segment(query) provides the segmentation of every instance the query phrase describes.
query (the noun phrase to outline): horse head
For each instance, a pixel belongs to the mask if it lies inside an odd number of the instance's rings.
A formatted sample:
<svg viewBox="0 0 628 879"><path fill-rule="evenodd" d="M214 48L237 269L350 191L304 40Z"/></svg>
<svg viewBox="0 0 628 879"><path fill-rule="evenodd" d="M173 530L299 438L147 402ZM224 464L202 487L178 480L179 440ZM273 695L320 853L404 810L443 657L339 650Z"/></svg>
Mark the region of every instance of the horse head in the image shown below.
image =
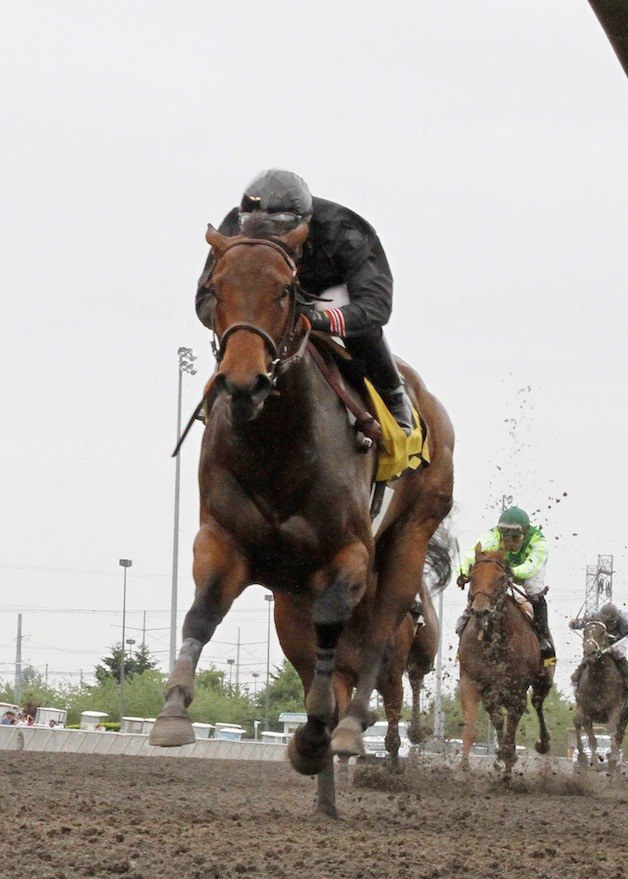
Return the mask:
<svg viewBox="0 0 628 879"><path fill-rule="evenodd" d="M236 423L250 421L258 415L275 384L278 372L290 349L299 317L297 309L297 269L292 257L308 235L308 223L304 223L284 236L272 239L254 239L241 236L225 237L209 225L205 238L212 248L215 261L209 284L212 301L212 325L219 343L215 351L219 367L215 379L217 391L230 397L232 418Z"/></svg>
<svg viewBox="0 0 628 879"><path fill-rule="evenodd" d="M468 604L471 615L477 619L481 629L485 632L491 618L502 603L510 583L510 575L504 557L504 551L484 551L479 542L475 549L475 562L469 572L469 585Z"/></svg>
<svg viewBox="0 0 628 879"><path fill-rule="evenodd" d="M584 625L583 632L583 655L585 660L591 660L599 658L601 652L609 643L608 638L607 627L603 622L596 620L591 620Z"/></svg>

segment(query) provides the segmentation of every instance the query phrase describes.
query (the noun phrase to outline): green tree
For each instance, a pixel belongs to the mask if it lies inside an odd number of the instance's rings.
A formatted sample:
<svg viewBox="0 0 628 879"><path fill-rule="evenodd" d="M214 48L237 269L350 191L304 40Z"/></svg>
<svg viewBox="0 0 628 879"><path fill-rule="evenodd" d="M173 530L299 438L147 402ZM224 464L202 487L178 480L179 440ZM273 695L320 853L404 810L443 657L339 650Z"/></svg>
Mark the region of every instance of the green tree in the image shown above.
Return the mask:
<svg viewBox="0 0 628 879"><path fill-rule="evenodd" d="M155 669L158 663L151 656L147 647L143 644L138 650L130 654L125 653L124 660L124 668L125 680L134 675L141 674L145 671ZM94 672L97 680L101 683L110 678L120 683L120 671L122 655L122 644L117 644L111 647L111 653L102 659L102 665L97 665Z"/></svg>
<svg viewBox="0 0 628 879"><path fill-rule="evenodd" d="M288 660L285 658L281 666L275 667L275 671L271 674L268 688L269 722L270 729L279 730L279 715L284 712L305 712L303 686L296 670ZM256 706L261 719L265 714L266 704L266 688L264 688L257 694Z"/></svg>

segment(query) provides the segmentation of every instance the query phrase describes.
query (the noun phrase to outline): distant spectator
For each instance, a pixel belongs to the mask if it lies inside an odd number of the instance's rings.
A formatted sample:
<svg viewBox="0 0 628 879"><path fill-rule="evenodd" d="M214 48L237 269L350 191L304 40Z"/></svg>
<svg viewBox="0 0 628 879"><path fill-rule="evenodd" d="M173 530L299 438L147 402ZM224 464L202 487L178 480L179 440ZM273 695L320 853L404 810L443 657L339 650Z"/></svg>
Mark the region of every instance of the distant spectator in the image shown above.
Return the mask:
<svg viewBox="0 0 628 879"><path fill-rule="evenodd" d="M49 722L49 727L51 728L55 728L57 725L57 721L53 720L55 719L50 719Z"/></svg>
<svg viewBox="0 0 628 879"><path fill-rule="evenodd" d="M106 731L105 726L101 723L99 723L95 725L95 730L98 731L103 732L101 731Z"/></svg>
<svg viewBox="0 0 628 879"><path fill-rule="evenodd" d="M5 713L0 721L0 725L14 725L16 722L16 716L14 711L9 710L5 712Z"/></svg>

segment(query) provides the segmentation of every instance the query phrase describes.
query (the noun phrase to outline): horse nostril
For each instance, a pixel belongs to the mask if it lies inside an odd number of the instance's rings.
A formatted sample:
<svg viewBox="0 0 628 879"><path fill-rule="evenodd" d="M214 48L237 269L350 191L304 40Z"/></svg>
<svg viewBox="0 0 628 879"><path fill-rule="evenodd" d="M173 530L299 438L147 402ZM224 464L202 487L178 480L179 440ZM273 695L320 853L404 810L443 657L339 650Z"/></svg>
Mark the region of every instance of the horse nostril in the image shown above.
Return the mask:
<svg viewBox="0 0 628 879"><path fill-rule="evenodd" d="M271 381L267 375L259 374L257 379L252 389L252 395L254 396L267 393L270 389L271 385Z"/></svg>

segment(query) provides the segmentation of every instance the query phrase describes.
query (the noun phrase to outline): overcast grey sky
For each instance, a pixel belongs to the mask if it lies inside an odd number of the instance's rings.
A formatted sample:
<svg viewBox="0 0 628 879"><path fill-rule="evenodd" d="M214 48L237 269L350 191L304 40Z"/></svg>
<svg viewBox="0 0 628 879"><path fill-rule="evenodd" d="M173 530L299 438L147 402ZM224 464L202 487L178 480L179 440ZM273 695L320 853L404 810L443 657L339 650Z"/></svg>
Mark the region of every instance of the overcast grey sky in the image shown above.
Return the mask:
<svg viewBox="0 0 628 879"><path fill-rule="evenodd" d="M615 600L628 604L626 416L628 248L626 244L628 83L586 0L364 2L149 2L26 2L4 11L1 67L3 370L4 429L1 436L3 517L0 565L0 679L13 677L18 612L23 612L24 661L56 679L88 674L121 634L122 557L130 558L127 625L139 642L146 610L148 647L167 666L171 583L178 346L191 346L199 353L197 376L184 376L183 414L192 411L213 368L208 336L193 312L194 287L206 256L205 225L219 222L251 177L264 167L286 167L304 176L315 194L346 204L372 221L387 250L395 278L395 310L387 335L396 351L415 366L452 416L457 435L454 531L464 549L495 521L503 493L534 513L550 538L549 603L560 656L557 679L564 689L579 654L579 639L565 627L584 599L585 571L602 553L615 555ZM237 603L200 662L226 668L240 633L243 682L266 669L266 608L262 589L253 586ZM197 521L196 465L202 430L198 426L182 450L179 619L192 601L191 548ZM452 657L453 625L465 598L452 584L445 594L445 652ZM272 664L282 659L273 637Z"/></svg>

